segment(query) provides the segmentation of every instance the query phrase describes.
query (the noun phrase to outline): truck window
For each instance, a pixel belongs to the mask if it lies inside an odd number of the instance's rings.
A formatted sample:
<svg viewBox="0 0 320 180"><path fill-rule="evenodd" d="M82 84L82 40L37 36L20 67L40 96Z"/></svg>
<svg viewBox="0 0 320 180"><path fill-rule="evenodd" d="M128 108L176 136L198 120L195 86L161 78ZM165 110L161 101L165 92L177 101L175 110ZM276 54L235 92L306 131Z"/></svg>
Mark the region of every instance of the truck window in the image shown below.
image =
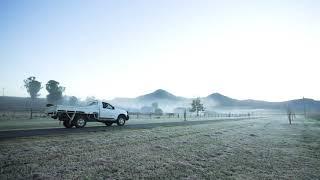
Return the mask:
<svg viewBox="0 0 320 180"><path fill-rule="evenodd" d="M107 108L110 109L114 109L114 107L112 105L108 104L107 103Z"/></svg>
<svg viewBox="0 0 320 180"><path fill-rule="evenodd" d="M103 106L103 108L107 108L107 103L102 102Z"/></svg>
<svg viewBox="0 0 320 180"><path fill-rule="evenodd" d="M110 104L103 102L102 101L103 107L103 108L110 109L114 109L113 106L110 105Z"/></svg>

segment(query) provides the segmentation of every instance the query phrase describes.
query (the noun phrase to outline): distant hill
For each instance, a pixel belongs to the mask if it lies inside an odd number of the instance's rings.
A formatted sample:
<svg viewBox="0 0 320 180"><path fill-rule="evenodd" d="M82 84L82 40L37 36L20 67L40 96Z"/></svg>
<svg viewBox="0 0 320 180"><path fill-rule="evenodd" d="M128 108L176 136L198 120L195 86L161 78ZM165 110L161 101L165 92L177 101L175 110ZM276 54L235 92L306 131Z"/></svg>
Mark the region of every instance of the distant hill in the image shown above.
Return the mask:
<svg viewBox="0 0 320 180"><path fill-rule="evenodd" d="M288 104L291 107L296 110L303 110L305 106L306 107L308 111L319 112L320 112L320 101L317 101L313 99L306 98L304 99L299 99L293 100L282 102L282 106L284 106Z"/></svg>
<svg viewBox="0 0 320 180"><path fill-rule="evenodd" d="M159 89L151 93L144 95L140 96L139 95L136 99L140 101L149 101L160 100L177 101L184 100L184 98L176 96L162 89Z"/></svg>
<svg viewBox="0 0 320 180"><path fill-rule="evenodd" d="M239 102L238 100L234 99L231 98L223 95L219 93L214 93L212 94L207 96L205 99L209 101L214 101L217 107L218 106L234 106L238 104Z"/></svg>
<svg viewBox="0 0 320 180"><path fill-rule="evenodd" d="M236 108L259 109L278 109L285 110L288 106L292 109L296 111L303 111L306 106L308 111L320 111L320 102L312 99L298 99L280 102L273 102L254 100L250 99L246 100L239 100L228 97L219 93L214 93L202 98L201 99L205 106L207 110L214 110L218 108ZM172 112L176 108L185 108L190 106L192 99L183 97L177 96L169 92L162 89L159 89L153 92L133 98L117 98L107 101L117 106L122 107L127 109L133 112L138 112L142 107L151 106L152 103L157 102L162 109L166 112ZM22 97L12 97L2 96L0 99L0 110L26 110L30 108L30 98ZM37 98L34 104L34 109L37 110L44 109L46 104L46 98Z"/></svg>
<svg viewBox="0 0 320 180"><path fill-rule="evenodd" d="M20 111L29 110L30 108L31 102L30 98L24 97L14 97L4 96L0 96L0 111L8 111L6 110L13 111ZM44 110L47 102L45 98L37 98L33 103L33 109L36 111L40 110Z"/></svg>
<svg viewBox="0 0 320 180"><path fill-rule="evenodd" d="M189 99L177 96L176 96L162 89L159 89L155 91L144 95L139 96L135 98L116 98L112 100L108 101L111 103L117 106L118 106L131 110L138 111L143 107L147 106L151 106L152 103L157 102L162 109L166 111L171 111L176 107L181 106L185 106L185 102Z"/></svg>
<svg viewBox="0 0 320 180"><path fill-rule="evenodd" d="M303 111L305 107L310 111L319 111L320 109L320 101L304 98L306 99L298 99L280 102L272 102L256 100L249 99L247 100L241 100L233 99L231 98L218 93L215 93L210 95L203 99L210 102L211 101L215 102L215 107L236 107L247 108L268 109L286 109L289 107L293 110L299 111Z"/></svg>
<svg viewBox="0 0 320 180"><path fill-rule="evenodd" d="M201 99L205 106L209 110L213 110L217 108L237 108L260 109L275 109L286 110L288 106L293 110L298 111L303 111L305 106L309 111L320 111L320 102L312 99L299 99L280 102L272 102L256 100L249 99L247 100L240 100L234 99L219 93L214 93L202 98ZM180 97L161 89L159 89L151 93L139 96L135 98L126 99L124 98L120 98L112 100L112 102L120 106L130 108L134 108L138 109L143 106L147 106L154 102L158 102L160 107L164 107L166 111L171 111L175 108L184 107L190 107L192 99L188 98Z"/></svg>

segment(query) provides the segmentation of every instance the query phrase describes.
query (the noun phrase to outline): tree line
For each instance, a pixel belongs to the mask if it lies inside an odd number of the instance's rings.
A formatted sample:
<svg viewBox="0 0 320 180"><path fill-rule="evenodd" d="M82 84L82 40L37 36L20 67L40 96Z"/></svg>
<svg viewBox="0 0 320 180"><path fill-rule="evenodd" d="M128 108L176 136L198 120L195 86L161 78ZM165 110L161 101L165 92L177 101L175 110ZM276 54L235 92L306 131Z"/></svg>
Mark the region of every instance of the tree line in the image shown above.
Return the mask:
<svg viewBox="0 0 320 180"><path fill-rule="evenodd" d="M54 80L49 80L45 85L46 91L47 89L48 94L46 97L48 103L51 104L57 104L62 103L63 99L63 94L65 90L65 87L61 86L59 82ZM35 78L37 77L32 76L24 80L24 86L29 94L31 99L30 114L30 118L32 118L33 110L33 102L34 102L36 98L40 96L39 92L43 87L42 88L42 83ZM196 112L198 117L200 111L204 111L204 107L200 100L200 98L197 98L192 101L190 111L192 112ZM154 110L154 112L158 114L162 114L164 112L158 107L158 103L153 103L152 106ZM75 105L79 102L78 101L77 97L73 96L72 95L69 99L69 104L71 105Z"/></svg>
<svg viewBox="0 0 320 180"><path fill-rule="evenodd" d="M46 97L48 103L53 104L58 104L62 102L63 98L63 94L65 90L65 87L61 86L59 82L54 80L49 80L45 85L46 91L47 89L48 94ZM35 78L37 77L32 76L24 80L24 86L30 96L31 101L30 112L30 118L32 118L33 110L33 102L34 102L36 98L40 96L39 92L43 87L42 88L42 83ZM72 103L76 104L78 100L77 99L77 98L73 96L69 99L70 103Z"/></svg>

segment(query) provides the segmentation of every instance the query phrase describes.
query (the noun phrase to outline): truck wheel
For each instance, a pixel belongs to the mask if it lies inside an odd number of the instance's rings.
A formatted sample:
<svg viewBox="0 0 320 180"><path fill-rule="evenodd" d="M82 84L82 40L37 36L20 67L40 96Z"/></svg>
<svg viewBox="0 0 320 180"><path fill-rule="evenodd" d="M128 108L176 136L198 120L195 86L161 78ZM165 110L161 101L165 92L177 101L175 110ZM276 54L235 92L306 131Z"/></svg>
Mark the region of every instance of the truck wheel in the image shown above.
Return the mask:
<svg viewBox="0 0 320 180"><path fill-rule="evenodd" d="M105 122L106 126L112 126L113 122Z"/></svg>
<svg viewBox="0 0 320 180"><path fill-rule="evenodd" d="M117 120L117 125L119 126L123 126L125 124L126 120L125 121L125 116L121 115L120 115Z"/></svg>
<svg viewBox="0 0 320 180"><path fill-rule="evenodd" d="M68 121L70 120L67 120L63 121L63 124L65 128L71 128L74 126Z"/></svg>
<svg viewBox="0 0 320 180"><path fill-rule="evenodd" d="M82 128L86 125L86 121L83 117L79 117L75 119L74 122L73 122L77 129L78 128Z"/></svg>

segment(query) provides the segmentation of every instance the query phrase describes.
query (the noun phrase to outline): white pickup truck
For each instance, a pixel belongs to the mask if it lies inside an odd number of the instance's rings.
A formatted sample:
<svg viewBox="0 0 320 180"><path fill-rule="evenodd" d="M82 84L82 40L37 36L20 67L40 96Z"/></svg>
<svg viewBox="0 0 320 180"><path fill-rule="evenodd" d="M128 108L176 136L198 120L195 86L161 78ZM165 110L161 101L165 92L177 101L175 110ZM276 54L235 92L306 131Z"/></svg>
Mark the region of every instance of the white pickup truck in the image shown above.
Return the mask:
<svg viewBox="0 0 320 180"><path fill-rule="evenodd" d="M63 125L67 128L71 128L74 126L77 128L81 128L85 126L87 122L100 122L105 124L110 127L113 123L117 123L118 126L123 126L128 119L129 121L129 116L127 111L119 108L116 108L110 104L105 102L97 101L92 101L86 106L76 106L54 105L47 105L46 113L53 118L58 120L63 121Z"/></svg>

